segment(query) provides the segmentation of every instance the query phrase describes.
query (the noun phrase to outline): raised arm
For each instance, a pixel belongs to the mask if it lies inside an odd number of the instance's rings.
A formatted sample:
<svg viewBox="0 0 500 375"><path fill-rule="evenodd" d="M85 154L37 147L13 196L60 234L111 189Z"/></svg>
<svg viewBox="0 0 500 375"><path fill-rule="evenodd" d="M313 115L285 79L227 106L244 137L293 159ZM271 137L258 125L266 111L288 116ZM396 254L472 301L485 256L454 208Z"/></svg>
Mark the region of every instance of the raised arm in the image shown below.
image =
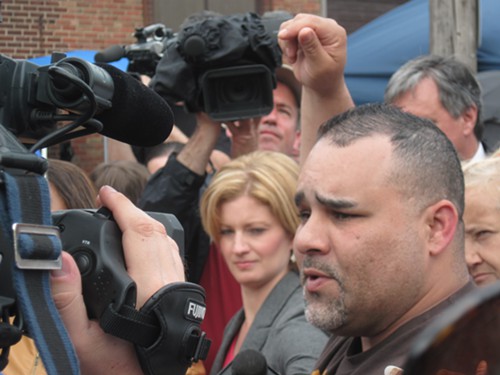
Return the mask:
<svg viewBox="0 0 500 375"><path fill-rule="evenodd" d="M292 66L296 77L302 84L301 121L301 137L300 160L302 164L316 140L317 130L322 123L333 116L343 112L354 106L353 102L344 80L344 69L346 61L346 54L347 38L345 30L333 19L307 14L299 14L291 20L284 22L281 26L278 36L279 43L283 52L284 62Z"/></svg>

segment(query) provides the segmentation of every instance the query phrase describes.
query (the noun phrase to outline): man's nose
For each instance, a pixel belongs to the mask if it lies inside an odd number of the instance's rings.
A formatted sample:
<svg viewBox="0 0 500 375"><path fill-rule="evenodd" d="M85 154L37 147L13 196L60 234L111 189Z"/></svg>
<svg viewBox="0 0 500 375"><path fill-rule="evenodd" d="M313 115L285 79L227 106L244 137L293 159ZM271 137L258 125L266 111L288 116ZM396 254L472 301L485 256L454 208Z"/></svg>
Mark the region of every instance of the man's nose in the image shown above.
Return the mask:
<svg viewBox="0 0 500 375"><path fill-rule="evenodd" d="M330 246L323 223L317 218L311 215L306 222L300 225L296 232L293 245L294 251L303 254L314 252L318 252L325 253L329 251Z"/></svg>
<svg viewBox="0 0 500 375"><path fill-rule="evenodd" d="M276 125L277 121L277 112L275 108L273 108L273 109L270 113L265 116L263 116L261 120L261 124L272 125Z"/></svg>

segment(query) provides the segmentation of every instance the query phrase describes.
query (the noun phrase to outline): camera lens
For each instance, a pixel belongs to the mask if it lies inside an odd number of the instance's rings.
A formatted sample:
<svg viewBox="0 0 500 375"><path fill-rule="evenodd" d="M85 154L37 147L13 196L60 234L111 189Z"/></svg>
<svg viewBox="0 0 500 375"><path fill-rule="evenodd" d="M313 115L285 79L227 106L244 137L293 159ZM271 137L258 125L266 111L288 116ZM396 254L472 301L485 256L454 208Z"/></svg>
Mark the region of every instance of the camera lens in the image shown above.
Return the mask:
<svg viewBox="0 0 500 375"><path fill-rule="evenodd" d="M166 33L164 27L158 26L154 31L154 37L158 40L159 40L163 39L166 35Z"/></svg>
<svg viewBox="0 0 500 375"><path fill-rule="evenodd" d="M231 78L229 79L221 80L220 84L217 90L216 94L223 103L232 103L247 102L255 100L259 97L259 91L256 87L257 82L251 82L246 79L237 79Z"/></svg>
<svg viewBox="0 0 500 375"><path fill-rule="evenodd" d="M204 92L202 94L205 111L212 119L222 121L240 119L261 116L270 112L273 107L273 76L271 71L264 65L244 65L233 67L210 70L204 73L200 79L200 86Z"/></svg>

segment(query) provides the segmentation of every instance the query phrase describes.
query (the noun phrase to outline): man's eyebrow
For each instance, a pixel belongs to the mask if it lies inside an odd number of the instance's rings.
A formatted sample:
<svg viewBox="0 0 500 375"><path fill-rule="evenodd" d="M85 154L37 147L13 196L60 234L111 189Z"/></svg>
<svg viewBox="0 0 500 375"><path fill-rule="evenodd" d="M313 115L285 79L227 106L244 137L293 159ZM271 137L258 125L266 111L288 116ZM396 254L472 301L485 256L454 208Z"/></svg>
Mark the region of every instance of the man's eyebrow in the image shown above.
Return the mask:
<svg viewBox="0 0 500 375"><path fill-rule="evenodd" d="M324 206L334 210L337 210L353 208L357 206L357 203L353 201L348 199L338 198L330 198L322 196L315 192L315 198L317 202ZM298 207L305 199L305 195L303 191L298 191L295 196L295 203Z"/></svg>
<svg viewBox="0 0 500 375"><path fill-rule="evenodd" d="M276 107L278 108L291 110L296 109L296 107L288 104L284 102L278 102L277 104L276 102Z"/></svg>
<svg viewBox="0 0 500 375"><path fill-rule="evenodd" d="M316 200L322 205L334 210L338 210L347 209L353 208L357 206L357 203L351 200L343 198L330 198L322 196L317 193L315 195Z"/></svg>

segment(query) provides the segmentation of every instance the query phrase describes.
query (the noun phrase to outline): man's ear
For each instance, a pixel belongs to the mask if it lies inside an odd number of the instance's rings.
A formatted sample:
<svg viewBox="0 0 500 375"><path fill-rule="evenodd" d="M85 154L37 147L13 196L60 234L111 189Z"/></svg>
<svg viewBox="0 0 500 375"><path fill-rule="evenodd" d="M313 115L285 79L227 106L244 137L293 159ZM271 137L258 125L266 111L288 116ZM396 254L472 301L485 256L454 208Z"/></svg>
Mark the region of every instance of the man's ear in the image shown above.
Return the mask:
<svg viewBox="0 0 500 375"><path fill-rule="evenodd" d="M461 115L462 120L464 125L463 129L464 135L469 135L473 133L474 131L474 127L475 127L478 115L478 110L476 106L472 104L472 106L465 110Z"/></svg>
<svg viewBox="0 0 500 375"><path fill-rule="evenodd" d="M430 255L439 255L453 240L457 227L459 219L457 210L454 204L448 200L443 199L429 207L425 211L425 221L428 231L428 249Z"/></svg>

